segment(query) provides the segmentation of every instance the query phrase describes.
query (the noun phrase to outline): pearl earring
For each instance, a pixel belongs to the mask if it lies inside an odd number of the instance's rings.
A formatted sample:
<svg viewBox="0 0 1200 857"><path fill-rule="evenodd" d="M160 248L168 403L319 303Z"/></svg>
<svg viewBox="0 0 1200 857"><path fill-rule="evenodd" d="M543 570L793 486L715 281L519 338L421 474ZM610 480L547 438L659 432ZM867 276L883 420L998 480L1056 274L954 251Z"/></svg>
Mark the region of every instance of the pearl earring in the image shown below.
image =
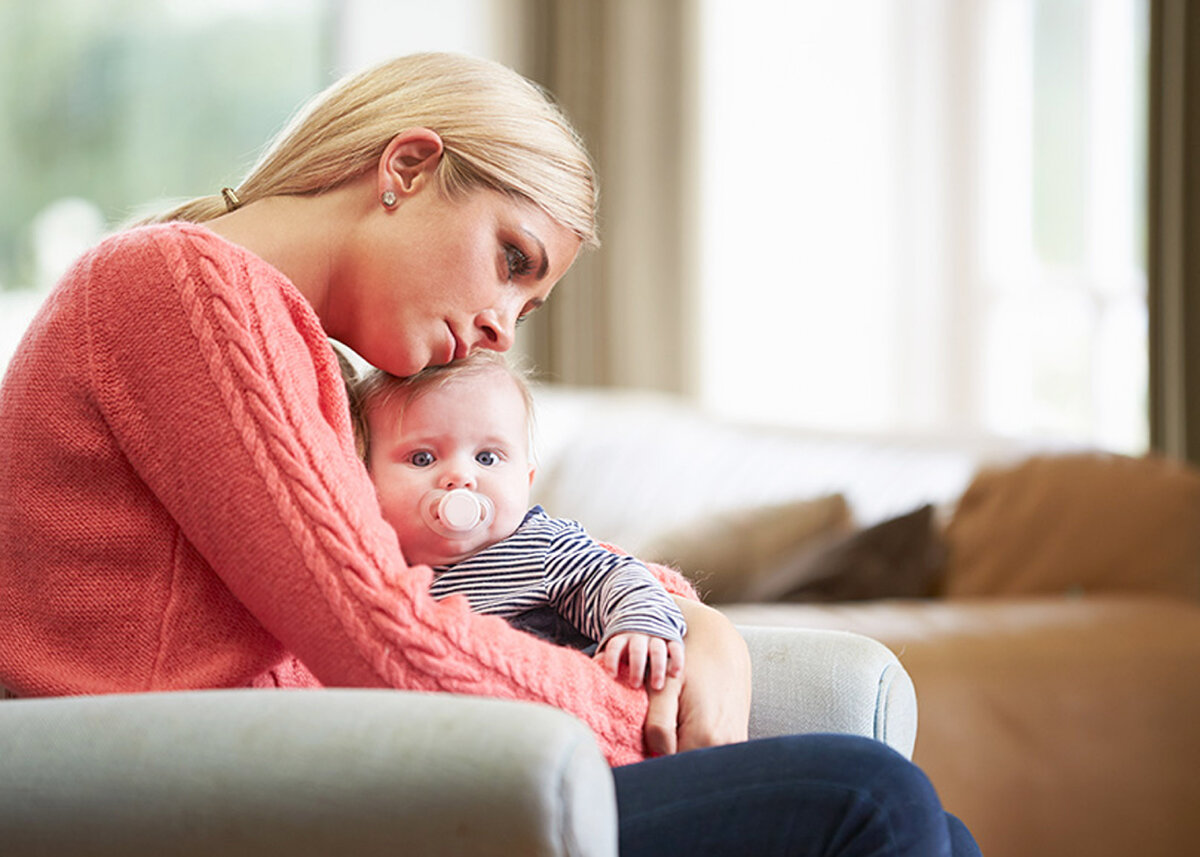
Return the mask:
<svg viewBox="0 0 1200 857"><path fill-rule="evenodd" d="M395 207L398 201L395 192L389 189L384 191L381 196L381 202L385 207L390 209Z"/></svg>

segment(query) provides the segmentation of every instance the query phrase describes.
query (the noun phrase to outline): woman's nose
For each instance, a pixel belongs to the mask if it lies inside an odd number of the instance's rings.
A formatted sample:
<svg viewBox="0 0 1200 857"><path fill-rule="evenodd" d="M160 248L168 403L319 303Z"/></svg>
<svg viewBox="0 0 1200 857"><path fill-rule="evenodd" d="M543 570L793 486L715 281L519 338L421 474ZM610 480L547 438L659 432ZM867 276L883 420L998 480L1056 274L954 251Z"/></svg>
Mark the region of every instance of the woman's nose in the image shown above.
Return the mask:
<svg viewBox="0 0 1200 857"><path fill-rule="evenodd" d="M511 348L515 340L516 317L514 313L500 313L494 310L488 310L479 314L476 319L476 327L482 335L478 343L480 347L499 352L506 352Z"/></svg>

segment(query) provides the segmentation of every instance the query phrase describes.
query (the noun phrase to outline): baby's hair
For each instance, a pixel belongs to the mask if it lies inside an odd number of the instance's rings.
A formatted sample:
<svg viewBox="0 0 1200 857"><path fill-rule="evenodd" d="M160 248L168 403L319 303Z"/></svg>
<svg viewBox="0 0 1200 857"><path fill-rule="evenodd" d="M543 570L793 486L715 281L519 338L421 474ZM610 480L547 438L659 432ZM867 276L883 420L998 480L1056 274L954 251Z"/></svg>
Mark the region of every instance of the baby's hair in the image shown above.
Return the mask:
<svg viewBox="0 0 1200 857"><path fill-rule="evenodd" d="M356 452L360 459L366 461L367 449L367 428L361 400L360 390L362 379L353 363L337 345L331 342L342 375L349 404L351 421L354 435Z"/></svg>
<svg viewBox="0 0 1200 857"><path fill-rule="evenodd" d="M369 460L370 438L368 427L368 416L382 407L398 405L400 415L416 399L431 390L443 387L457 379L497 371L507 374L514 382L522 398L530 431L530 443L531 451L534 416L534 403L529 381L530 373L524 367L516 365L501 353L489 350L479 350L460 360L439 366L431 366L411 376L399 377L374 369L347 383L353 423L356 435L356 447L364 461Z"/></svg>

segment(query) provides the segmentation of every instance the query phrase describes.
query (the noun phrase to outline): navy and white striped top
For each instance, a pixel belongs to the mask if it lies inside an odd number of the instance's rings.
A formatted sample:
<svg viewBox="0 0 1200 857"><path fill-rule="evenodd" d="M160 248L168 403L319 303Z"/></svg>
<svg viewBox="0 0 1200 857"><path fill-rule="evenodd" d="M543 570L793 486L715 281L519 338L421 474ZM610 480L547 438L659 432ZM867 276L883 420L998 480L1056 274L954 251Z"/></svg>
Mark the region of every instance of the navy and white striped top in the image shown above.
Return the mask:
<svg viewBox="0 0 1200 857"><path fill-rule="evenodd" d="M602 644L615 633L634 632L680 641L687 629L681 612L666 590L639 560L609 551L593 540L576 521L549 517L540 505L533 507L513 535L452 566L435 566L431 594L439 599L455 594L465 595L474 611L511 619L538 608L549 606L587 637Z"/></svg>

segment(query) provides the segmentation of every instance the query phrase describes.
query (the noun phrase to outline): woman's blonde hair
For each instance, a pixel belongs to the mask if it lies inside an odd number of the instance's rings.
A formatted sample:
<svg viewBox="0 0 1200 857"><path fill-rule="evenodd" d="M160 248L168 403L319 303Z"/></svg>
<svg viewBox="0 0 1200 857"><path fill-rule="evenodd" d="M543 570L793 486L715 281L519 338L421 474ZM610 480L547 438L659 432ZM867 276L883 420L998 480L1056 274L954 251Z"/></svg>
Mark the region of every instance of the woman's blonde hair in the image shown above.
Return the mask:
<svg viewBox="0 0 1200 857"><path fill-rule="evenodd" d="M393 59L343 79L310 101L275 139L234 192L240 205L276 195L311 195L332 189L374 168L392 137L405 130L422 126L438 133L445 149L435 175L444 193L453 196L484 187L532 202L590 246L596 245L597 188L592 164L578 134L545 90L497 62L458 54L424 53ZM228 206L221 193L195 199L145 222L207 221L227 212Z"/></svg>

